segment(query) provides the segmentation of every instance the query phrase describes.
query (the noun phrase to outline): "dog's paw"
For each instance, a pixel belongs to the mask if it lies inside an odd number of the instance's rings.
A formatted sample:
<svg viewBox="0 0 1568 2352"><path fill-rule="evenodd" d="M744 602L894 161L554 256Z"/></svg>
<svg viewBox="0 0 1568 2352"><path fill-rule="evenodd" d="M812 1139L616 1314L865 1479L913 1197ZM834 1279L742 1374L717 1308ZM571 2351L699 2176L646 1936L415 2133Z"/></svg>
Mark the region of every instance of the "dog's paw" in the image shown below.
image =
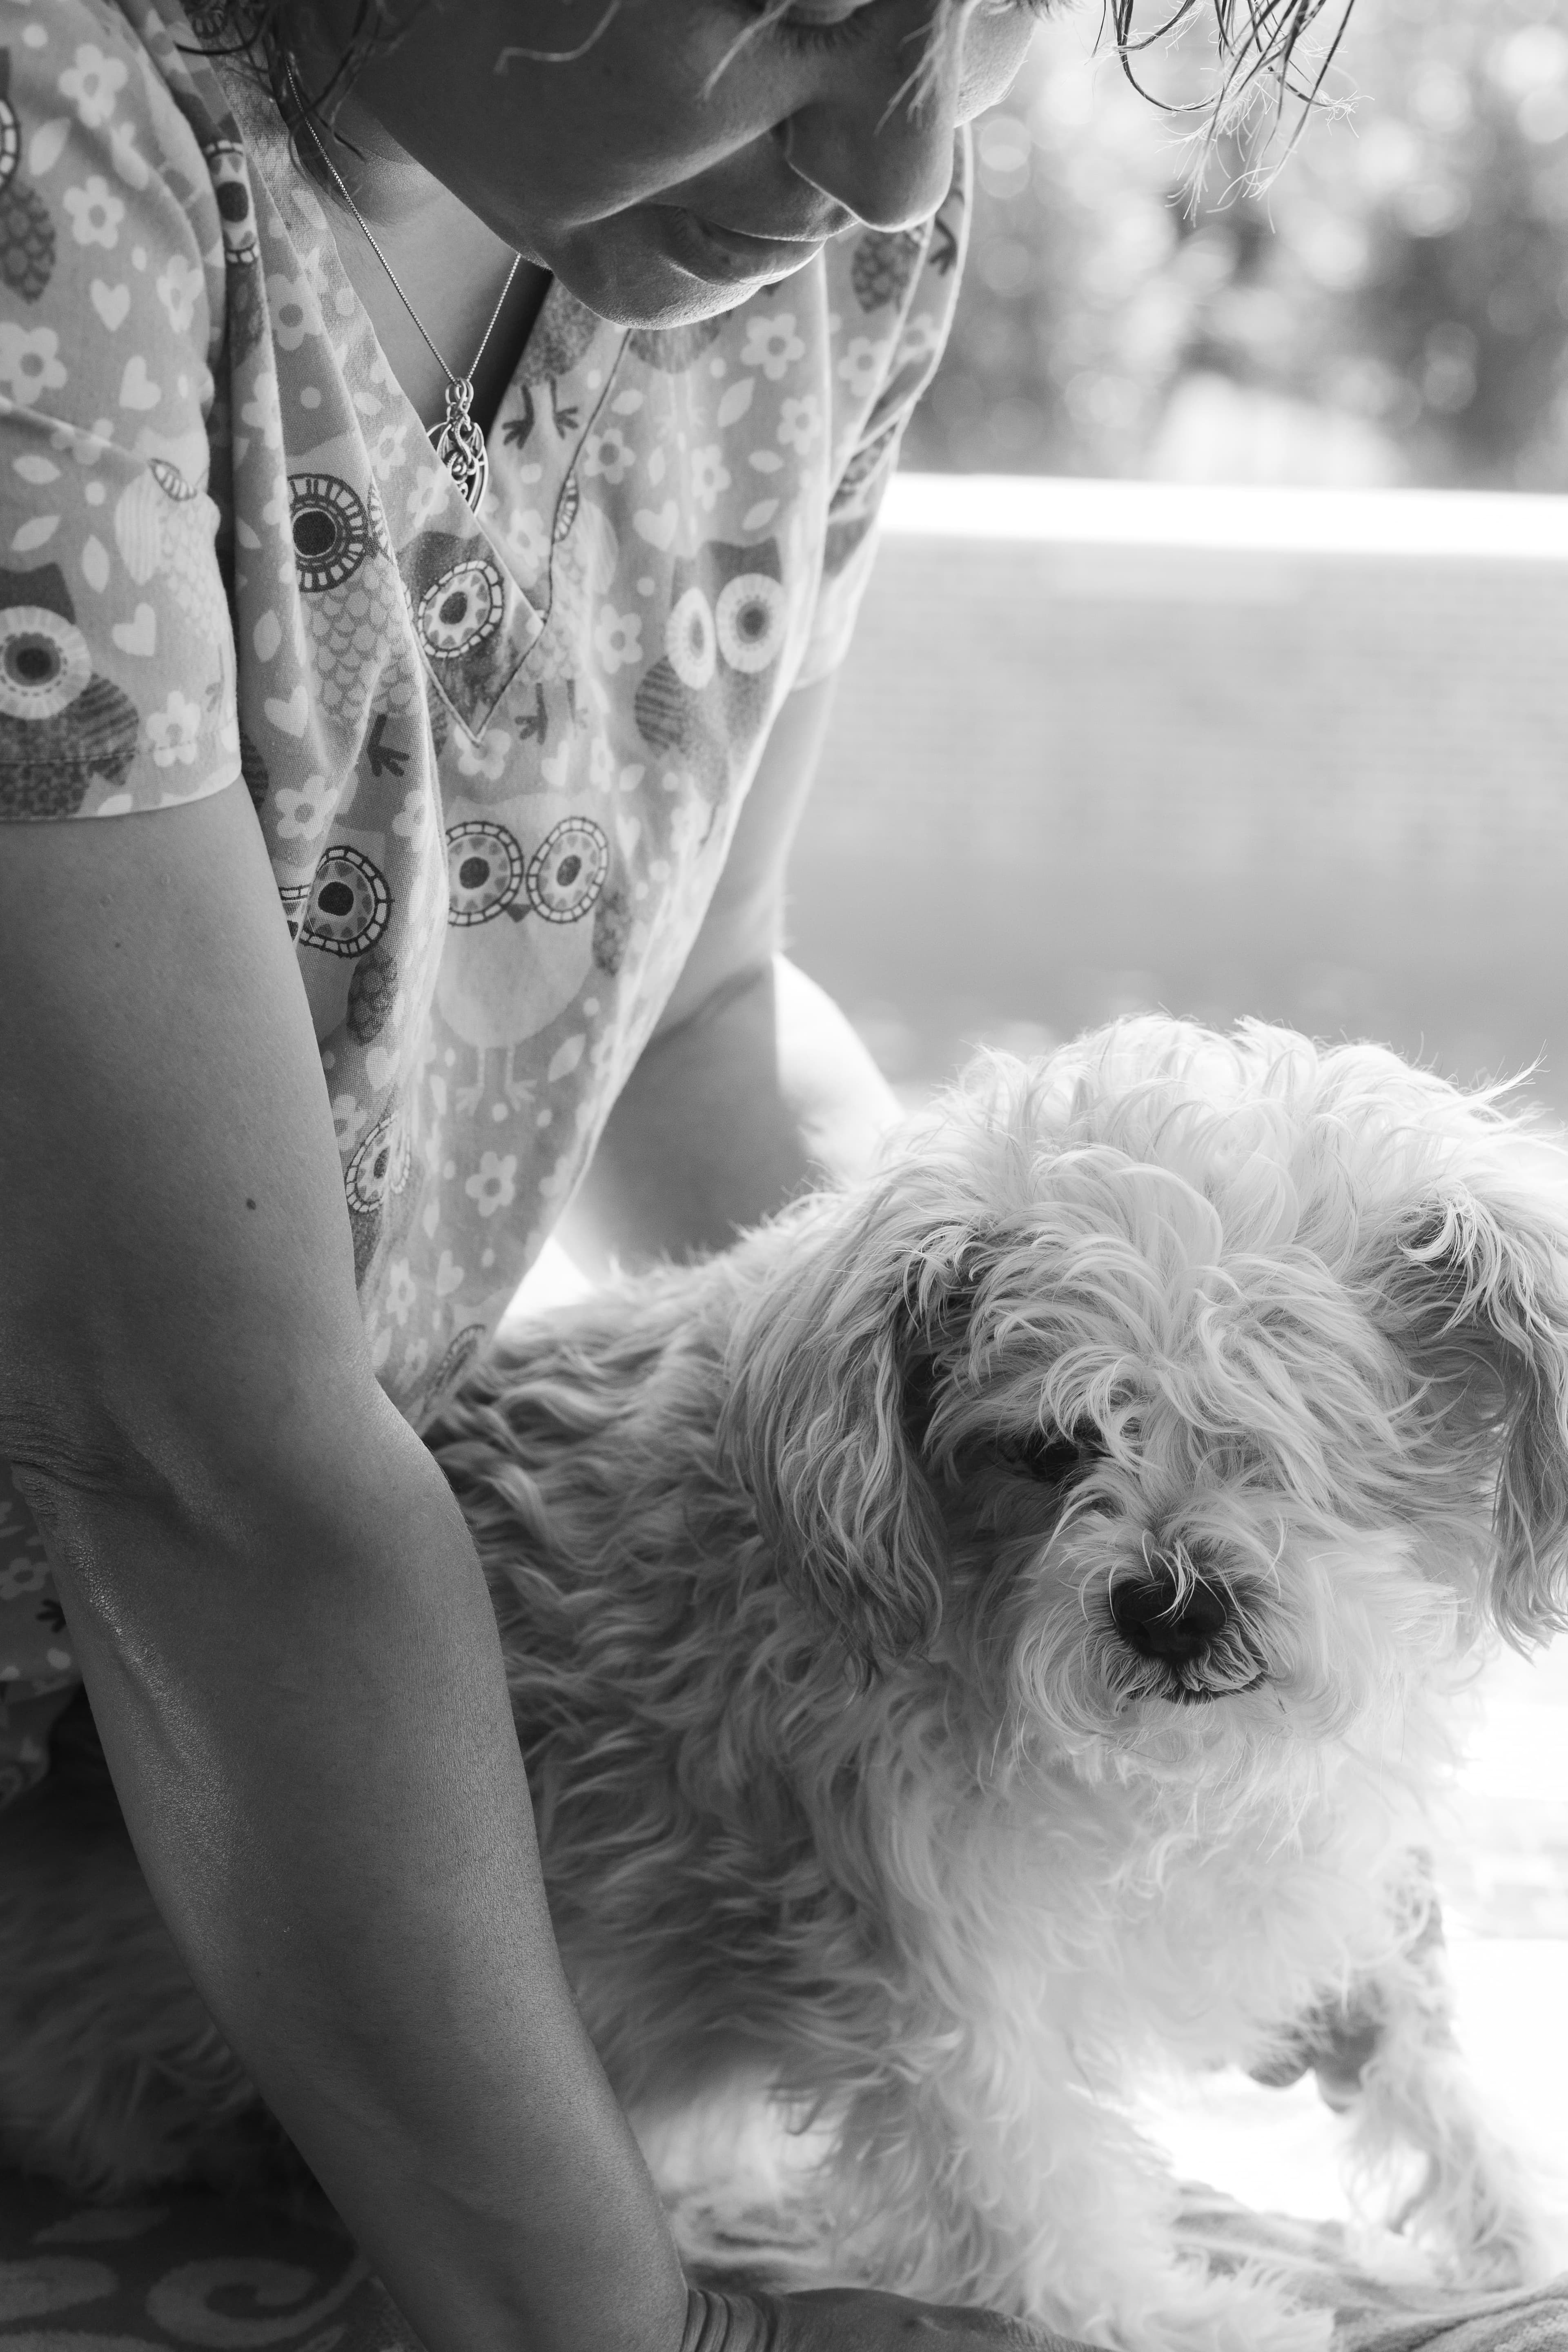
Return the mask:
<svg viewBox="0 0 1568 2352"><path fill-rule="evenodd" d="M1115 2314L1110 2336L1121 2352L1329 2352L1332 2333L1332 2314L1304 2309L1267 2279L1247 2271L1222 2276L1195 2264L1152 2283L1149 2301L1136 2312L1126 2308Z"/></svg>
<svg viewBox="0 0 1568 2352"><path fill-rule="evenodd" d="M1531 2194L1523 2183L1464 2176L1456 2181L1439 2180L1436 2188L1414 2200L1393 2218L1397 2235L1428 2260L1435 2276L1446 2285L1483 2293L1539 2286L1560 2273L1566 2254L1560 2233L1555 2239Z"/></svg>
<svg viewBox="0 0 1568 2352"><path fill-rule="evenodd" d="M1367 2202L1383 2207L1378 2219L1445 2285L1483 2292L1538 2286L1562 2271L1566 2250L1548 2221L1548 2203L1557 2201L1550 2171L1463 2110L1430 2152L1383 2151L1382 2196Z"/></svg>

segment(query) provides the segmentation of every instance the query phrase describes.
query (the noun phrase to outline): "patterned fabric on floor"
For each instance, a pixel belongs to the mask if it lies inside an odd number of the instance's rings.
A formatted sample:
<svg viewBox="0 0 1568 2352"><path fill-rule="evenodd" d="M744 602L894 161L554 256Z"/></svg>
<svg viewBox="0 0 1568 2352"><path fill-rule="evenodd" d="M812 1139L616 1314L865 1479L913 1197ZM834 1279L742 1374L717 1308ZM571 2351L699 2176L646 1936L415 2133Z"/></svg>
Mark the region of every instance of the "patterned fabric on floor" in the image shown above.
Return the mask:
<svg viewBox="0 0 1568 2352"><path fill-rule="evenodd" d="M417 2340L343 2233L330 2222L300 2220L191 2191L174 2193L121 2207L87 2207L48 2184L0 2173L0 2347L5 2352L417 2352Z"/></svg>
<svg viewBox="0 0 1568 2352"><path fill-rule="evenodd" d="M1337 2312L1333 2352L1568 2352L1568 2273L1544 2288L1479 2296L1447 2293L1408 2283L1390 2284L1360 2268L1348 2250L1342 2224L1301 2222L1280 2215L1254 2215L1231 2200L1189 2184L1182 2231L1189 2242L1202 2248L1214 2270L1230 2270L1245 2260L1263 2260L1289 2280L1300 2303Z"/></svg>
<svg viewBox="0 0 1568 2352"><path fill-rule="evenodd" d="M86 2207L47 2184L0 2174L0 2352L417 2352L417 2341L344 2236L324 2221L296 2220L198 2194L177 2193L120 2208ZM1382 2284L1354 2267L1337 2226L1253 2215L1227 2200L1194 2189L1183 2230L1218 2269L1259 2257L1290 2277L1302 2302L1339 2313L1334 2352L1568 2352L1568 2275L1546 2290L1472 2299Z"/></svg>

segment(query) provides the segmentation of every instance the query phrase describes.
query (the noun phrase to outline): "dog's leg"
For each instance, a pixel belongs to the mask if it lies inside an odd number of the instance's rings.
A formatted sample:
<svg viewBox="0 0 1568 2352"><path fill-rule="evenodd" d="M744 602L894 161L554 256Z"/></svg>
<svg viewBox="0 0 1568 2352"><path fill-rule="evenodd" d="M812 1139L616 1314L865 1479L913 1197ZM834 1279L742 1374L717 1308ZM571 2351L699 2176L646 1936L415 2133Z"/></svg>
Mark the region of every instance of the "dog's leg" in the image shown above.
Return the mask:
<svg viewBox="0 0 1568 2352"><path fill-rule="evenodd" d="M1348 2117L1347 2169L1371 2210L1430 2254L1456 2284L1500 2288L1542 2283L1560 2265L1563 2250L1549 2234L1531 2165L1493 2127L1455 2041L1451 1995L1436 1911L1430 1930L1401 1958L1356 1987L1352 2004L1363 2031L1314 2056L1320 2088L1326 2101Z"/></svg>
<svg viewBox="0 0 1568 2352"><path fill-rule="evenodd" d="M1018 2075L990 2063L940 2069L918 2083L904 2079L854 2105L816 2195L840 2263L848 2273L926 2299L978 2304L1046 2323L1073 2336L1133 2352L1327 2352L1329 2315L1304 2311L1256 2265L1220 2276L1176 2249L1177 2191L1164 2161L1127 2120L1089 2090L1063 2048L1046 2084L1035 2068L1032 2092L1021 2095Z"/></svg>
<svg viewBox="0 0 1568 2352"><path fill-rule="evenodd" d="M726 2005L690 1980L691 1959L710 1940L694 1930L658 1979L626 1970L624 1952L600 1945L590 1958L568 1933L563 1948L583 2012L621 2098L632 2107L686 2260L705 2274L754 2276L782 2289L864 2284L942 2304L974 2304L1043 2322L1071 2337L1133 2352L1326 2352L1326 2316L1304 2312L1256 2269L1221 2277L1179 2250L1176 2190L1164 2158L1083 2077L1064 2041L1043 2020L987 2050L973 2018L914 2019L909 2008L868 1999L853 2032L825 2042L793 2040L785 2018L764 2062L704 2075L720 2056L710 2021ZM810 2131L786 2141L767 2125L767 2084L775 2084L774 2120L815 2116ZM744 2013L743 1987L731 2006Z"/></svg>
<svg viewBox="0 0 1568 2352"><path fill-rule="evenodd" d="M50 1778L0 1817L0 2150L8 2161L51 2175L84 2195L117 2197L180 2178L224 2188L265 2188L292 2196L309 2176L260 2103L200 2000L150 1897L82 1702L56 1728Z"/></svg>

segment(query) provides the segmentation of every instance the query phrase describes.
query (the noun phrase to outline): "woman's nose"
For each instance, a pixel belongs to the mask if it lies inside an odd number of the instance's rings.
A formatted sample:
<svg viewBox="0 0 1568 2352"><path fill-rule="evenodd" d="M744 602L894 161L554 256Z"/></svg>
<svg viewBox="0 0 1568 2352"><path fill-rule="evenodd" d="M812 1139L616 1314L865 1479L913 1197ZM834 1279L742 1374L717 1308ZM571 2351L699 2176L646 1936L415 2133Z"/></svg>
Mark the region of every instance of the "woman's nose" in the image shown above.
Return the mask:
<svg viewBox="0 0 1568 2352"><path fill-rule="evenodd" d="M885 63L842 70L832 91L802 106L781 128L784 152L794 171L869 227L883 230L905 229L929 218L947 195L954 169L954 142L959 121L960 59L944 52L944 31L937 28L931 36L937 46L924 66L919 47L904 44L890 70Z"/></svg>

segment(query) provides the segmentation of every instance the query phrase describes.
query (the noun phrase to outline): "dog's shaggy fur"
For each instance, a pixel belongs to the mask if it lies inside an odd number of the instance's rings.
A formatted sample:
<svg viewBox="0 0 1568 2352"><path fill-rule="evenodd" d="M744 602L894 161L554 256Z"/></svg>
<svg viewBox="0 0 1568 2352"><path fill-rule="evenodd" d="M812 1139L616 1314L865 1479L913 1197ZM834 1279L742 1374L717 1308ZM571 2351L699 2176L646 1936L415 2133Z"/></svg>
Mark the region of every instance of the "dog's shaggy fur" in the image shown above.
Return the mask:
<svg viewBox="0 0 1568 2352"><path fill-rule="evenodd" d="M1568 1602L1568 1161L1496 1107L1367 1046L1325 1051L1256 1025L1230 1039L1151 1019L1115 1026L1035 1067L990 1057L858 1188L813 1195L710 1262L629 1281L530 1328L473 1375L429 1436L469 1518L493 1590L561 1952L618 2096L647 2123L733 2079L760 2080L790 2119L819 2127L785 2222L797 2274L870 2280L931 2299L994 2305L1138 2352L1307 2352L1328 2328L1258 2274L1211 2279L1175 2251L1173 2184L1129 2111L1141 2075L1235 2063L1280 2081L1312 2063L1415 2233L1463 2278L1504 2283L1539 2260L1521 2170L1487 2132L1452 2045L1433 1906L1416 1852L1463 1689L1498 1634L1525 1644L1559 1627ZM110 1807L64 1774L0 1823L0 2132L10 2153L100 2188L245 2171L257 2111L158 1927Z"/></svg>

